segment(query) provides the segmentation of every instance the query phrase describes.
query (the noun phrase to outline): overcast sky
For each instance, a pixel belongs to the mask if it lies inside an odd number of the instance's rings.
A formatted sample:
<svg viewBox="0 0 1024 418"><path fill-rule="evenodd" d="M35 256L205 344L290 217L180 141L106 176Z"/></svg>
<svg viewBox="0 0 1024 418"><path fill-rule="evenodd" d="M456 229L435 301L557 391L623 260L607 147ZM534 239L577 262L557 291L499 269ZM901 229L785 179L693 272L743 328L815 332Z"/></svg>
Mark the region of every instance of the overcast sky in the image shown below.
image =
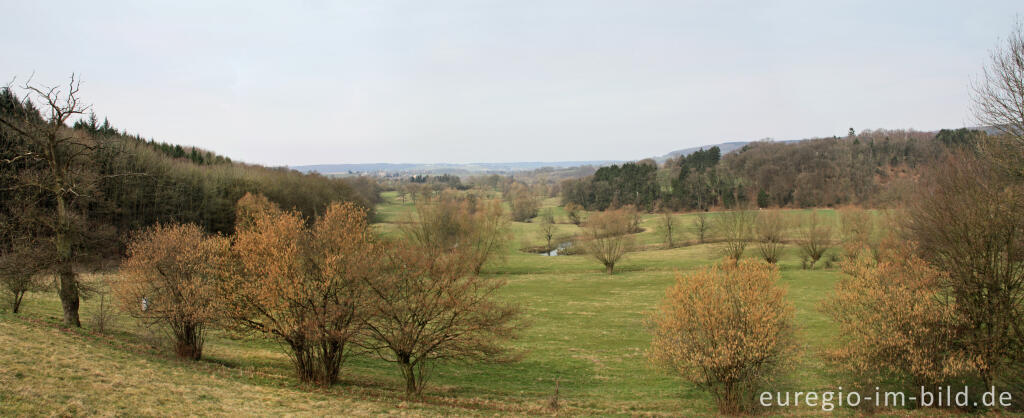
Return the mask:
<svg viewBox="0 0 1024 418"><path fill-rule="evenodd" d="M244 161L275 165L386 162L486 162L637 159L697 145L764 138L788 139L845 134L848 128L912 128L924 130L971 125L967 84L1024 7L1020 1L691 2L677 1L487 1L127 2L121 3L0 0L0 75L6 80L35 73L38 81L59 82L75 71L83 76L82 96L119 128L167 142L199 146Z"/></svg>

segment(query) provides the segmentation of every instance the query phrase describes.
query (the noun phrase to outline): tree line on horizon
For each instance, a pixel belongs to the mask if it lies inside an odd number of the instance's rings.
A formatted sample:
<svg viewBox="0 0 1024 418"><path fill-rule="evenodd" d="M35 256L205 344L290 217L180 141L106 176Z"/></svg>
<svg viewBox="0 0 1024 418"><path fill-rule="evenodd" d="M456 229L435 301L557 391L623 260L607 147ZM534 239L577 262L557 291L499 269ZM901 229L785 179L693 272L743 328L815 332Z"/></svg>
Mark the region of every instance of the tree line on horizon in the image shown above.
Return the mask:
<svg viewBox="0 0 1024 418"><path fill-rule="evenodd" d="M706 211L712 208L773 207L833 207L845 205L880 207L897 201L913 184L925 165L938 161L947 151L959 149L986 138L986 131L961 128L934 133L909 130L879 130L851 133L846 137L819 138L793 142L760 141L747 144L739 150L723 155L719 147L714 146L668 160L660 165L651 159L601 167L592 176L561 181L558 188L563 204L576 204L588 210L602 210L630 205L642 210Z"/></svg>

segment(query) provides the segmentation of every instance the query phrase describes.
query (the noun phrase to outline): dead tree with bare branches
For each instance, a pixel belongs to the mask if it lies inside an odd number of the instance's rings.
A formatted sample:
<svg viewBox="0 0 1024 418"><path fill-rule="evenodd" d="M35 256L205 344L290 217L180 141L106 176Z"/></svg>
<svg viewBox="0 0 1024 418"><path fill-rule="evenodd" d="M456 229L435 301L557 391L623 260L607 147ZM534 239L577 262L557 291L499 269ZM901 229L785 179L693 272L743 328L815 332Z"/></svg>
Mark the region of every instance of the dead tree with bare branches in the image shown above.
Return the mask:
<svg viewBox="0 0 1024 418"><path fill-rule="evenodd" d="M1018 20L1014 28L998 47L991 51L988 63L984 66L980 77L971 84L972 109L976 120L981 125L990 127L1000 134L996 136L986 143L985 150L989 156L1011 169L1019 169L1024 158L1024 22Z"/></svg>
<svg viewBox="0 0 1024 418"><path fill-rule="evenodd" d="M53 263L58 276L58 291L62 304L64 325L81 327L78 312L80 291L75 268L76 258L83 248L85 210L83 204L101 178L92 171L90 156L104 146L105 140L94 138L86 133L69 127L69 123L89 111L90 106L83 103L79 95L81 80L73 74L66 85L48 86L33 82L31 77L17 88L23 92L23 97L16 108L0 113L0 129L8 130L6 135L18 139L10 142L12 147L0 163L16 168L6 171L12 178L4 182L7 189L22 191L36 199L40 207L45 207L51 215L47 216L45 222L53 243ZM7 85L5 94L10 97L15 87Z"/></svg>

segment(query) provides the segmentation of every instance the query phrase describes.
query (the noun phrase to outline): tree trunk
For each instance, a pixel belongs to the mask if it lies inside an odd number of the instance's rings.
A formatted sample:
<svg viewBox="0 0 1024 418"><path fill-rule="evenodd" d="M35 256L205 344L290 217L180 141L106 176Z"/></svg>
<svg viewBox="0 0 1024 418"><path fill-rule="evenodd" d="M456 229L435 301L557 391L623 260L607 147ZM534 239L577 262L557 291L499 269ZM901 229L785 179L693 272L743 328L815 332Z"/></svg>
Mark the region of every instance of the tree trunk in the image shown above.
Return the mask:
<svg viewBox="0 0 1024 418"><path fill-rule="evenodd" d="M59 264L58 270L59 280L59 296L61 300L64 315L63 322L65 326L81 327L79 316L79 290L76 275L73 268L70 217L65 199L58 194L57 201L57 230L55 236L56 253Z"/></svg>
<svg viewBox="0 0 1024 418"><path fill-rule="evenodd" d="M15 292L14 296L12 300L12 313L16 314L19 313L20 305L22 301L23 297L25 293L23 290L19 292Z"/></svg>
<svg viewBox="0 0 1024 418"><path fill-rule="evenodd" d="M606 264L606 273L610 275L614 273L613 272L614 264Z"/></svg>
<svg viewBox="0 0 1024 418"><path fill-rule="evenodd" d="M81 327L79 315L79 292L77 279L70 262L65 262L61 265L59 274L60 282L59 295L61 300L63 311L63 322L65 326Z"/></svg>
<svg viewBox="0 0 1024 418"><path fill-rule="evenodd" d="M740 403L739 396L735 387L732 383L726 383L722 391L722 395L720 399L719 410L721 414L730 416L735 415L739 415L742 410Z"/></svg>
<svg viewBox="0 0 1024 418"><path fill-rule="evenodd" d="M410 396L417 394L419 392L415 374L414 366L407 357L399 357L399 365L406 382L406 394Z"/></svg>
<svg viewBox="0 0 1024 418"><path fill-rule="evenodd" d="M342 363L342 357L344 345L336 341L328 340L320 342L320 361L322 369L321 372L322 375L320 384L328 386L336 382L339 375Z"/></svg>
<svg viewBox="0 0 1024 418"><path fill-rule="evenodd" d="M310 342L304 339L293 339L288 342L293 352L293 358L300 381L321 386L329 386L336 381L340 371L344 345L335 341Z"/></svg>
<svg viewBox="0 0 1024 418"><path fill-rule="evenodd" d="M201 360L203 344L203 330L201 324L196 324L186 323L180 325L180 329L175 348L176 353L180 358L194 360Z"/></svg>

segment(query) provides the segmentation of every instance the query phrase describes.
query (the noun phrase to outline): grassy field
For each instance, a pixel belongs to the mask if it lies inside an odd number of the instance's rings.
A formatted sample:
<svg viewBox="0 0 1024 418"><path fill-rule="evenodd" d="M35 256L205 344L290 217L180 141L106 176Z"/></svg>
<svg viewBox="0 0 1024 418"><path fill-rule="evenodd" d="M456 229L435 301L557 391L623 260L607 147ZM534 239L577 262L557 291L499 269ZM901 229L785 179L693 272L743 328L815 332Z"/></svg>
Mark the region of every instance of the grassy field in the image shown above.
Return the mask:
<svg viewBox="0 0 1024 418"><path fill-rule="evenodd" d="M677 274L721 260L719 249L714 243L662 249L656 215L645 215L638 239L645 250L629 254L610 277L599 263L583 255L549 257L519 250L543 244L536 223L513 223L514 240L501 261L485 267L484 275L508 281L502 296L521 305L529 326L513 346L522 353L522 360L508 365L442 364L435 369L424 400L410 401L402 397L398 370L390 364L368 357L354 358L345 365L342 382L326 390L299 386L284 352L274 343L263 339L236 338L214 331L208 338L203 362L192 363L173 360L150 333L123 316L101 334L95 323L101 301L95 297L83 301L83 330L66 330L59 327L60 305L53 291L26 296L23 314L0 313L0 415L124 415L258 414L342 415L551 414L546 405L558 385L565 415L675 415L714 414L711 398L691 385L653 368L644 355L650 340L643 324L644 314L654 308ZM796 248L788 248L781 262L782 282L795 306L802 354L798 366L776 389L831 389L843 383L823 361L821 351L836 336L832 323L817 309L841 275L836 269L801 270ZM378 208L379 229L389 233L413 208L412 204L398 202L393 194L386 194L387 203ZM569 237L578 230L558 211L559 236ZM90 281L116 280L116 274L87 276ZM692 225L691 215L675 215L686 230ZM680 242L696 240L688 229L677 238ZM831 211L824 211L828 220L836 219ZM785 411L815 413L812 409Z"/></svg>

